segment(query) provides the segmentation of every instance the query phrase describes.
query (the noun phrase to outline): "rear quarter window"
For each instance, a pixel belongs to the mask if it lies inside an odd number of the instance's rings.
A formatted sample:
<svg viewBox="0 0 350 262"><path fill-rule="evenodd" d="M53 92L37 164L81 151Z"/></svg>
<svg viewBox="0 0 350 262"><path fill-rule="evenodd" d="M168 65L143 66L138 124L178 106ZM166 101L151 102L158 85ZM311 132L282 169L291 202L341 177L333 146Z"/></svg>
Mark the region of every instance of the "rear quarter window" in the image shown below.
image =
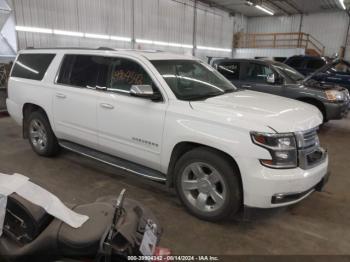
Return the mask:
<svg viewBox="0 0 350 262"><path fill-rule="evenodd" d="M303 64L304 61L303 58L299 57L292 57L294 58L289 58L285 63L290 66L294 68L301 68Z"/></svg>
<svg viewBox="0 0 350 262"><path fill-rule="evenodd" d="M56 54L20 54L17 59L14 65L12 72L11 77L16 77L35 80L42 80L50 64L54 58Z"/></svg>
<svg viewBox="0 0 350 262"><path fill-rule="evenodd" d="M325 65L325 62L324 61L320 59L321 60L316 60L317 59L313 60L309 60L307 63L306 68L310 69L314 69L315 70L320 68Z"/></svg>

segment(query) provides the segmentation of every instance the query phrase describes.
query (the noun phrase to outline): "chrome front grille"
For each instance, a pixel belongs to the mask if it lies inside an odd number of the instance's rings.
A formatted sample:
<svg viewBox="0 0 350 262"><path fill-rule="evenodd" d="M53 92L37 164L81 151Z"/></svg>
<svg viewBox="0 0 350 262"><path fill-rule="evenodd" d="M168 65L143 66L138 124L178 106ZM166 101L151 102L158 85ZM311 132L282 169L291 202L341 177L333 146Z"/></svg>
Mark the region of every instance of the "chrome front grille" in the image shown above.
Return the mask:
<svg viewBox="0 0 350 262"><path fill-rule="evenodd" d="M317 133L318 128L314 128L309 130L301 132L296 132L296 137L298 148L298 155L299 167L303 169L308 169L314 167L325 160L327 153L324 149L320 147L319 139Z"/></svg>
<svg viewBox="0 0 350 262"><path fill-rule="evenodd" d="M309 130L301 132L297 132L296 135L298 147L299 149L303 149L313 147L319 146L319 141L317 133L318 128L314 128Z"/></svg>

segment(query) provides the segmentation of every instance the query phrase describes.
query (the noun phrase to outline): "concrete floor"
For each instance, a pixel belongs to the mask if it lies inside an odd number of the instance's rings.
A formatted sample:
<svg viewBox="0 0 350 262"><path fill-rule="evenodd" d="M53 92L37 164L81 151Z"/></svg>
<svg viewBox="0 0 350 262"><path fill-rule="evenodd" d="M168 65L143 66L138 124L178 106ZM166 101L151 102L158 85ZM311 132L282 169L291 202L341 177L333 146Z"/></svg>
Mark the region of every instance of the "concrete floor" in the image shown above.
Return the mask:
<svg viewBox="0 0 350 262"><path fill-rule="evenodd" d="M320 132L321 143L328 148L330 155L330 168L332 175L325 192L313 194L299 204L286 208L254 212L250 222L234 221L217 224L210 223L199 220L188 214L181 205L174 194L165 190L162 186L136 177L79 156L73 153L63 151L60 156L52 159L42 158L33 153L27 141L21 139L21 130L9 117L0 118L0 172L7 173L20 173L30 177L35 182L46 188L58 196L63 200L74 203L86 203L104 195L118 194L122 188L127 188L129 197L140 201L152 209L159 219L164 229L161 245L172 249L174 254L206 254L215 255L250 254L350 254L350 122L350 118L340 121L332 121L323 127Z"/></svg>

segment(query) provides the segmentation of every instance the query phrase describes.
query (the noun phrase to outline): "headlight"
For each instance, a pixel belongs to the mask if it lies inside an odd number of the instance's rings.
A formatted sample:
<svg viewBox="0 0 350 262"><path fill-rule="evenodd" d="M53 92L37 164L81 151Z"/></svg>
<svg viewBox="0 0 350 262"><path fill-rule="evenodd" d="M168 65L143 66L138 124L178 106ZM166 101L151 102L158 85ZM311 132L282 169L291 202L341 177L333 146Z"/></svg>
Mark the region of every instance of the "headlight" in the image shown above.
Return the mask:
<svg viewBox="0 0 350 262"><path fill-rule="evenodd" d="M327 99L327 100L332 101L344 101L345 99L345 93L337 91L338 90L326 90L325 92Z"/></svg>
<svg viewBox="0 0 350 262"><path fill-rule="evenodd" d="M261 164L268 167L273 168L281 168L279 169L293 168L297 167L298 163L297 156L297 148L296 141L295 137L293 133L287 133L279 134L271 133L251 132L251 135L253 143L266 149L270 152L272 159L260 159Z"/></svg>

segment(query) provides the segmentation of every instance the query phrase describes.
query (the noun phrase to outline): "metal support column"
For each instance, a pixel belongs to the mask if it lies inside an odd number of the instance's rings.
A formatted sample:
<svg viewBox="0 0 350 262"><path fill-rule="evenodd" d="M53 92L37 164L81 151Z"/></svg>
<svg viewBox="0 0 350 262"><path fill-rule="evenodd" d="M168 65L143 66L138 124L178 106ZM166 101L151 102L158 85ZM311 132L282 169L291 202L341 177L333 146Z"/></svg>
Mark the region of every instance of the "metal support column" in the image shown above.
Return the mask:
<svg viewBox="0 0 350 262"><path fill-rule="evenodd" d="M194 7L193 24L193 44L192 55L194 56L196 55L197 39L197 7L198 1L196 0L194 0Z"/></svg>

